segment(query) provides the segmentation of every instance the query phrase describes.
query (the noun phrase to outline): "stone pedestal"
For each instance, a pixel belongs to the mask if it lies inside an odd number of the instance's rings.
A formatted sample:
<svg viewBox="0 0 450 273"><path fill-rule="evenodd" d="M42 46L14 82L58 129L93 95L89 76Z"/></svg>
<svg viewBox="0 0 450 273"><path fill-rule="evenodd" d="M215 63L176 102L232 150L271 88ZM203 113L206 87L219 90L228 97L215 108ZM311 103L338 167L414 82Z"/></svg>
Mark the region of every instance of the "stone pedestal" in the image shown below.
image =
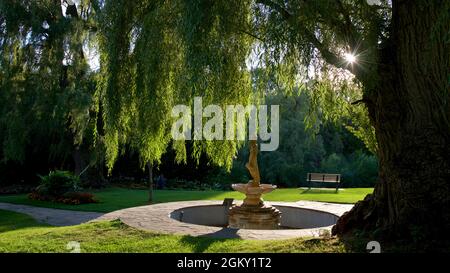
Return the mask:
<svg viewBox="0 0 450 273"><path fill-rule="evenodd" d="M261 230L276 229L279 227L281 212L272 206L266 206L261 198L262 194L270 192L274 190L276 186L265 184L255 186L251 183L246 184L236 184L232 185L234 190L244 193L246 196L242 205L231 207L229 211L229 228L246 229L257 229Z"/></svg>
<svg viewBox="0 0 450 273"><path fill-rule="evenodd" d="M274 229L278 229L279 227L281 212L275 208L271 206L263 206L259 207L255 206L241 206L234 206L230 209L229 214L229 228L246 229L269 230Z"/></svg>

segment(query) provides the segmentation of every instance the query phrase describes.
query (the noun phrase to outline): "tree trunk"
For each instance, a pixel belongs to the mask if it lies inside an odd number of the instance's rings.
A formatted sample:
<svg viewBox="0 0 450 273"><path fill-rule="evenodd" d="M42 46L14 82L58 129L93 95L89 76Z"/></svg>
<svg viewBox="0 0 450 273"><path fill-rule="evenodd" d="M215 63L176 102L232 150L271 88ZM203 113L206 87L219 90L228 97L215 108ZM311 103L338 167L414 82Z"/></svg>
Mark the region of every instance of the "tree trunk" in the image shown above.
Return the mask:
<svg viewBox="0 0 450 273"><path fill-rule="evenodd" d="M333 229L334 234L343 235L356 229L360 229L394 238L410 240L428 239L442 239L450 229L450 134L449 120L450 48L449 42L450 20L445 12L450 10L450 1L393 1L393 11L392 34L388 45L381 52L377 78L365 79L365 99L371 121L376 131L379 151L379 178L373 194L358 202L352 210L341 217Z"/></svg>
<svg viewBox="0 0 450 273"><path fill-rule="evenodd" d="M85 157L80 149L80 147L75 147L72 153L72 155L74 163L74 174L78 176L80 175L82 171L86 168L87 164L85 158Z"/></svg>
<svg viewBox="0 0 450 273"><path fill-rule="evenodd" d="M149 175L149 197L148 201L149 203L153 203L153 171L153 165L149 162L147 163Z"/></svg>

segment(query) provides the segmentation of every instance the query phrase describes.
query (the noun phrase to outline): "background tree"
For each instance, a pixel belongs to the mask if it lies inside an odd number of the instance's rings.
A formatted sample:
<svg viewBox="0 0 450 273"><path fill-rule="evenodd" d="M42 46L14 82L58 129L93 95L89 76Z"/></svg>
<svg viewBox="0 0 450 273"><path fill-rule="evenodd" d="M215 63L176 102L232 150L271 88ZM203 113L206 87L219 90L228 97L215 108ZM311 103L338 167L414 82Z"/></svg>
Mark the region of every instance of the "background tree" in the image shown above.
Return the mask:
<svg viewBox="0 0 450 273"><path fill-rule="evenodd" d="M274 94L267 94L264 100L265 105L280 105L280 147L274 152L261 152L259 156L259 163L262 181L275 184L281 187L293 187L306 186L306 176L308 172L342 173L343 187L373 187L377 177L377 166L376 157L366 148L364 144L347 130L338 120L331 122L321 117L314 118L316 124L312 125L309 116L312 92L296 89L289 96L280 90ZM235 183L239 176L246 176L245 165L248 155L247 147L240 149L231 171L231 177L221 179ZM316 129L308 129L311 125Z"/></svg>
<svg viewBox="0 0 450 273"><path fill-rule="evenodd" d="M0 1L0 68L0 140L2 144L2 160L6 162L18 162L28 169L21 173L34 175L48 168L72 168L78 176L93 162L97 162L94 153L90 156L88 151L96 140L95 132L97 115L93 95L96 89L95 76L90 69L85 49L92 40L91 33L96 28L92 18L92 4L88 1L77 1L78 7L71 1L49 0L45 1Z"/></svg>

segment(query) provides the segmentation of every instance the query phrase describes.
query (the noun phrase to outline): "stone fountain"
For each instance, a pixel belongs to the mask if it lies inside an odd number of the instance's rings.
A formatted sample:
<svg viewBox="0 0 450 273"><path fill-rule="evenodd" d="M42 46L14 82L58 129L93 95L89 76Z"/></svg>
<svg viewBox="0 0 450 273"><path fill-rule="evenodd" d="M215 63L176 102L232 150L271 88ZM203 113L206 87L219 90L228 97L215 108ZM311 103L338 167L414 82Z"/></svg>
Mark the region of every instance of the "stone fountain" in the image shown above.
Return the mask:
<svg viewBox="0 0 450 273"><path fill-rule="evenodd" d="M245 194L246 197L241 205L232 206L229 211L229 228L246 229L258 229L260 230L275 229L279 228L281 212L272 206L265 205L261 197L263 194L268 193L276 189L276 186L268 184L260 184L260 176L257 161L258 146L256 140L250 140L250 153L249 160L246 166L250 173L253 179L246 184L233 184L232 187L235 190Z"/></svg>

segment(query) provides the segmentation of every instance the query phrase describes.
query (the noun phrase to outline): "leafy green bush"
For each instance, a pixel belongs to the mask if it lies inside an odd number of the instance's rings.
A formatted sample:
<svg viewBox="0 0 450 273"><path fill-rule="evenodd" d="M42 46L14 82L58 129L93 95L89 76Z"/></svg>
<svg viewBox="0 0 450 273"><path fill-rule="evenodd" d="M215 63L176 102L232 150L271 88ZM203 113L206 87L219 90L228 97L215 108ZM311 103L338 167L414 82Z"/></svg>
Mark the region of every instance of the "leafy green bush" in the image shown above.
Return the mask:
<svg viewBox="0 0 450 273"><path fill-rule="evenodd" d="M71 172L65 171L55 170L57 171L51 171L48 175L44 176L40 176L40 185L36 188L36 192L40 195L45 196L56 197L61 196L69 192L77 192L81 190L79 177L72 174Z"/></svg>
<svg viewBox="0 0 450 273"><path fill-rule="evenodd" d="M27 197L33 200L48 201L74 205L92 203L96 203L97 201L92 193L81 192L80 181L79 177L67 171L58 171L51 171L47 176L40 176L40 185L32 192Z"/></svg>

